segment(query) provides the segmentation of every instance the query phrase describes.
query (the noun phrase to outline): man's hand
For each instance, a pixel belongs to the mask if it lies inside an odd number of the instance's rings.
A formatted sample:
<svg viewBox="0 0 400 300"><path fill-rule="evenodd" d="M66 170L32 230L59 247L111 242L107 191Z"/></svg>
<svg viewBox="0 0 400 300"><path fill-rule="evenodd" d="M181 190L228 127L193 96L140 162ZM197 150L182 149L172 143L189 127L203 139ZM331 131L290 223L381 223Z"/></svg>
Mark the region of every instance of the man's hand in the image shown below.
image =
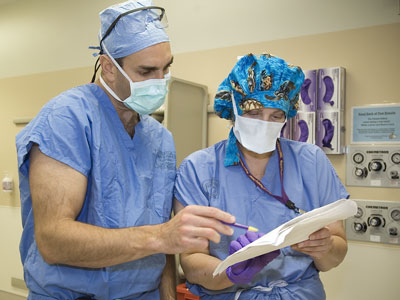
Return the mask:
<svg viewBox="0 0 400 300"><path fill-rule="evenodd" d="M223 224L222 222L231 223L235 223L235 217L219 209L212 207L190 205L186 207L181 206L177 214L168 222L161 225L161 238L163 241L163 252L171 254L176 253L184 253L202 251L207 250L210 240L218 244L220 240L220 234L231 235L233 234L233 229L228 225Z"/></svg>

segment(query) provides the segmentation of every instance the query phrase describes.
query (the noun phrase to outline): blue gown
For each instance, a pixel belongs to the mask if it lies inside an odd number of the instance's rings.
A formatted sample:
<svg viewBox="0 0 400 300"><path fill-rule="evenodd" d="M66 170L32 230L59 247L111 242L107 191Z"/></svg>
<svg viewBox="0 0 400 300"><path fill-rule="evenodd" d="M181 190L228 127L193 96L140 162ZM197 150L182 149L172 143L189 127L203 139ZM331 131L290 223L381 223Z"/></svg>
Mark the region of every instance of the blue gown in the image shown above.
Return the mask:
<svg viewBox="0 0 400 300"><path fill-rule="evenodd" d="M169 219L172 205L173 187L176 174L176 155L172 134L150 116L142 116L140 122L136 125L134 139L130 138L118 116L110 100L100 87L94 84L88 84L64 92L47 103L40 112L16 137L20 183L23 230L20 249L26 283L30 291L28 299L74 299L83 295L99 299L158 299L160 278L165 264L165 254L152 255L135 261L109 267L96 269L80 268L63 265L50 265L45 262L38 250L34 236L34 224L29 183L29 152L33 143L38 144L41 152L73 168L88 178L87 191L82 209L77 218L78 221L106 228L120 228L164 223Z"/></svg>
<svg viewBox="0 0 400 300"><path fill-rule="evenodd" d="M274 198L270 196L258 187L247 176L239 164L223 166L229 141L224 140L206 149L193 153L184 160L178 170L174 193L178 201L185 206L193 204L216 207L230 213L235 216L237 222L258 228L262 232L266 233L280 225L296 217L296 213ZM254 277L253 281L246 285L235 285L224 290L216 291L209 290L199 285L187 283L193 293L202 296L202 299L234 299L236 292L242 290L239 299L289 299L318 300L325 299L325 293L316 268L311 257L286 247L281 250L281 254ZM288 140L280 138L284 162L284 187L289 198L298 208L308 211L349 196L330 162L322 150L314 145ZM265 187L275 195L281 195L281 185L279 171L277 151L274 151L267 165L265 174L261 181ZM233 236L221 236L220 244L210 243L209 250L211 255L222 260L228 256L230 242L246 231L235 227ZM255 290L255 286L262 287L263 291Z"/></svg>

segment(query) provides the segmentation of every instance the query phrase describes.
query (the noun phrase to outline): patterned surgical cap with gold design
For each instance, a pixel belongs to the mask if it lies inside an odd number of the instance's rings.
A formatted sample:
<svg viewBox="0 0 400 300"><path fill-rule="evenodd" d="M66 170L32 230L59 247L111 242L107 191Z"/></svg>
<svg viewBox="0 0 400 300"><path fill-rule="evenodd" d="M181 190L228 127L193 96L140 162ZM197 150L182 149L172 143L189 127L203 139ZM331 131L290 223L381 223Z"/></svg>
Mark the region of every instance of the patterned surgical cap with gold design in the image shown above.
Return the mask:
<svg viewBox="0 0 400 300"><path fill-rule="evenodd" d="M258 55L248 54L238 61L229 75L219 86L214 102L214 108L217 115L226 119L233 119L232 95L233 95L240 115L245 111L267 107L280 109L285 112L287 119L294 117L298 111L299 92L304 80L304 74L300 67L291 65L280 58L267 54Z"/></svg>

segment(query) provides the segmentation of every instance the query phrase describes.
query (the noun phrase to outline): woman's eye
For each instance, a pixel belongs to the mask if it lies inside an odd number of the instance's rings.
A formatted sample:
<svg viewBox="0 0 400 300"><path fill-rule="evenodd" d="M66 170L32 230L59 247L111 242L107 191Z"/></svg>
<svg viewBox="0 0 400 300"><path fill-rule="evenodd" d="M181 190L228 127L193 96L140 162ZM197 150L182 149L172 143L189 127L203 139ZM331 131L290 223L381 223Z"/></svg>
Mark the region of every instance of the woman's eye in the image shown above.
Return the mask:
<svg viewBox="0 0 400 300"><path fill-rule="evenodd" d="M282 115L275 115L272 117L276 120L280 120L284 119L284 116Z"/></svg>
<svg viewBox="0 0 400 300"><path fill-rule="evenodd" d="M259 113L259 111L257 110L250 110L252 111L248 111L247 114L252 115L258 115Z"/></svg>

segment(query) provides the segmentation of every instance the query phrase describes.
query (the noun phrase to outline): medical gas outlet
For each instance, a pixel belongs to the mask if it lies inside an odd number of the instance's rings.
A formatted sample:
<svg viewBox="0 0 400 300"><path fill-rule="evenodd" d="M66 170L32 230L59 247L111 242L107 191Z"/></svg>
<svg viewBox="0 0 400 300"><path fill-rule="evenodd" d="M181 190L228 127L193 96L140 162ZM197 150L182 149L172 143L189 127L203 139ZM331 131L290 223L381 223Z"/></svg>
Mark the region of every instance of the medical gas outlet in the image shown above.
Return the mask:
<svg viewBox="0 0 400 300"><path fill-rule="evenodd" d="M346 219L346 235L348 240L353 240L384 243L395 244L400 245L400 203L383 201L363 200L356 200L358 207L357 213L353 217Z"/></svg>
<svg viewBox="0 0 400 300"><path fill-rule="evenodd" d="M2 188L3 192L8 192L8 193L13 191L13 182L12 178L11 178L7 175L6 174L2 181Z"/></svg>
<svg viewBox="0 0 400 300"><path fill-rule="evenodd" d="M400 188L400 145L386 145L384 146L349 146L347 151L346 176L346 184L350 186L388 187Z"/></svg>

